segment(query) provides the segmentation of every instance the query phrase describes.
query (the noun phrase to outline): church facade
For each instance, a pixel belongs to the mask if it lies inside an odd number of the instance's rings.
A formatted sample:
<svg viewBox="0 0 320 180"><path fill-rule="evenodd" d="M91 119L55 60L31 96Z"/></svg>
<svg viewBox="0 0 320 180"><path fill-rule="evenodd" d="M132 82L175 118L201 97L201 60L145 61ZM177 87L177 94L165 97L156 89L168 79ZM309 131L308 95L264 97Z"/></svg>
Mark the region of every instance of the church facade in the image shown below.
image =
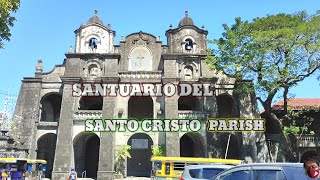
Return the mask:
<svg viewBox="0 0 320 180"><path fill-rule="evenodd" d="M46 176L56 180L66 177L71 167L75 168L80 178L85 171L87 177L97 179L113 179L115 149L124 145L131 145L130 151L132 158L127 158L126 167L128 176L150 176L151 164L150 160L152 153L151 149L153 145L165 147L165 156L208 157L240 159L255 162L262 162L267 161L267 148L263 133L249 132L231 132L219 133L207 132L205 128L198 132L147 132L139 131L135 132L89 133L84 131L84 121L89 118L117 118L121 119L134 118L141 119L146 117L155 119L190 118L198 118L204 127L207 118L214 117L230 118L228 117L255 118L259 116L254 94L250 93L235 94L234 89L240 84L248 81L237 82L221 73L209 69L205 62L208 30L197 27L189 16L187 12L176 28L171 26L166 32L167 44L163 44L160 38L145 32L137 32L121 38L119 45L114 43L116 32L111 29L110 25L105 26L96 11L94 16L76 30L76 42L75 47L70 49L62 65L56 65L52 71L46 73L42 71L42 60L37 63L35 77L27 77L23 79L15 111L15 120L21 122L16 124L19 128L15 135L18 149L25 152L23 156L30 158L44 159L48 161ZM199 97L181 97L177 96L167 97L163 96L159 97L148 96L144 97L129 96L125 97L76 97L72 96L73 84L78 82L107 83L205 83L215 84L215 96Z"/></svg>

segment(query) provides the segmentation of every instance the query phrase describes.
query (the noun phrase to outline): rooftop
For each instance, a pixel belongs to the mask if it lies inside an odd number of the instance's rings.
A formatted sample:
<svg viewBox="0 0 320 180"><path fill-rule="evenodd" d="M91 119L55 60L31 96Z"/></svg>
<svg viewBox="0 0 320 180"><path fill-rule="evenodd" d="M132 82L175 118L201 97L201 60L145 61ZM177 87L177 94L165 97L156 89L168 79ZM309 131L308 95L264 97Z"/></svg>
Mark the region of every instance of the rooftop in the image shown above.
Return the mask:
<svg viewBox="0 0 320 180"><path fill-rule="evenodd" d="M288 107L292 108L294 110L298 110L307 107L320 107L320 98L292 98L288 100ZM272 109L275 110L281 110L283 109L283 105L284 101L282 100L280 100L272 105Z"/></svg>
<svg viewBox="0 0 320 180"><path fill-rule="evenodd" d="M178 27L187 26L194 26L194 22L193 21L188 15L188 11L185 11L185 16L180 22L178 26Z"/></svg>
<svg viewBox="0 0 320 180"><path fill-rule="evenodd" d="M95 9L94 16L89 19L87 23L88 25L93 24L97 24L104 25L103 21L98 17L98 11L96 10Z"/></svg>

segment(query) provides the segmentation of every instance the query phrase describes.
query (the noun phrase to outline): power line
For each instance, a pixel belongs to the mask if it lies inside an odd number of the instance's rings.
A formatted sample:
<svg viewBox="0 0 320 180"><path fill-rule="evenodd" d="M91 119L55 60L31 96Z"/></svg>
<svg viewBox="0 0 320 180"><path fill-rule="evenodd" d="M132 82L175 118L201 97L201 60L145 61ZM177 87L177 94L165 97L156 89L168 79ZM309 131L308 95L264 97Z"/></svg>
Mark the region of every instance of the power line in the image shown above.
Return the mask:
<svg viewBox="0 0 320 180"><path fill-rule="evenodd" d="M0 94L4 95L17 96L14 94L12 94L2 90L0 90Z"/></svg>

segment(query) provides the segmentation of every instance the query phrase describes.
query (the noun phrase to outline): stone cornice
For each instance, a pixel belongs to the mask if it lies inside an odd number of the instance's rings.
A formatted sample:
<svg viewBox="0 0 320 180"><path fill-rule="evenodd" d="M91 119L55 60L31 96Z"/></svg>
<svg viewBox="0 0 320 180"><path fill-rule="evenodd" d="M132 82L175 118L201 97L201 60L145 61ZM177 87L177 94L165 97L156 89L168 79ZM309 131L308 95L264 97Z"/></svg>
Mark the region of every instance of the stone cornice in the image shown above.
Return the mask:
<svg viewBox="0 0 320 180"><path fill-rule="evenodd" d="M178 53L162 53L161 56L162 56L162 60L175 60L179 58L188 58L192 59L193 58L198 58L205 59L207 55L208 54L194 54Z"/></svg>
<svg viewBox="0 0 320 180"><path fill-rule="evenodd" d="M203 29L201 29L194 25L184 25L186 26L182 26L174 29L170 29L165 32L166 36L168 36L168 34L175 34L184 29L192 29L199 33L207 35L208 33L208 31Z"/></svg>
<svg viewBox="0 0 320 180"><path fill-rule="evenodd" d="M182 78L174 77L163 77L162 80L164 82L180 82L180 79Z"/></svg>
<svg viewBox="0 0 320 180"><path fill-rule="evenodd" d="M42 79L41 77L24 77L22 81L23 82L37 83L41 83Z"/></svg>
<svg viewBox="0 0 320 180"><path fill-rule="evenodd" d="M94 58L105 59L120 59L121 56L120 53L67 53L64 55L68 58L73 58L90 59Z"/></svg>
<svg viewBox="0 0 320 180"><path fill-rule="evenodd" d="M102 82L109 82L118 83L120 80L121 79L117 76L109 77L111 76L102 76L101 79Z"/></svg>
<svg viewBox="0 0 320 180"><path fill-rule="evenodd" d="M219 80L218 79L217 77L209 77L211 78L205 77L200 77L199 80L200 82L205 83L215 83Z"/></svg>
<svg viewBox="0 0 320 180"><path fill-rule="evenodd" d="M71 83L72 84L73 83L80 82L81 78L82 77L72 77L60 76L60 78L64 84L68 84Z"/></svg>
<svg viewBox="0 0 320 180"><path fill-rule="evenodd" d="M96 26L105 30L109 32L109 33L113 33L115 37L116 33L116 31L112 30L105 26L100 24L84 24L82 25L76 30L73 32L76 34L80 33L82 30L83 29L87 27L94 26Z"/></svg>

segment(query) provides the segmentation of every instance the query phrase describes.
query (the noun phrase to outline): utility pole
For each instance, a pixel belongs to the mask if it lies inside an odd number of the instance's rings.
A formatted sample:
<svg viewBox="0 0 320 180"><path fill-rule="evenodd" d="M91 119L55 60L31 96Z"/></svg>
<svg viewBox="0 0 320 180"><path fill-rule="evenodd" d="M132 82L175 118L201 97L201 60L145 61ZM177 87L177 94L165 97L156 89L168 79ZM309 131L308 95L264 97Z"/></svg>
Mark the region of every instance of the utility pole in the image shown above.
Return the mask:
<svg viewBox="0 0 320 180"><path fill-rule="evenodd" d="M227 146L226 146L225 159L227 159L227 156L230 142L231 134L229 134L228 139Z"/></svg>
<svg viewBox="0 0 320 180"><path fill-rule="evenodd" d="M12 120L11 120L13 112L15 106L15 102L17 98L11 94L11 93L0 90L0 94L1 94L5 95L4 102L4 107L3 111L0 111L0 121L1 125L0 130L4 132L7 132L11 130L11 126Z"/></svg>

